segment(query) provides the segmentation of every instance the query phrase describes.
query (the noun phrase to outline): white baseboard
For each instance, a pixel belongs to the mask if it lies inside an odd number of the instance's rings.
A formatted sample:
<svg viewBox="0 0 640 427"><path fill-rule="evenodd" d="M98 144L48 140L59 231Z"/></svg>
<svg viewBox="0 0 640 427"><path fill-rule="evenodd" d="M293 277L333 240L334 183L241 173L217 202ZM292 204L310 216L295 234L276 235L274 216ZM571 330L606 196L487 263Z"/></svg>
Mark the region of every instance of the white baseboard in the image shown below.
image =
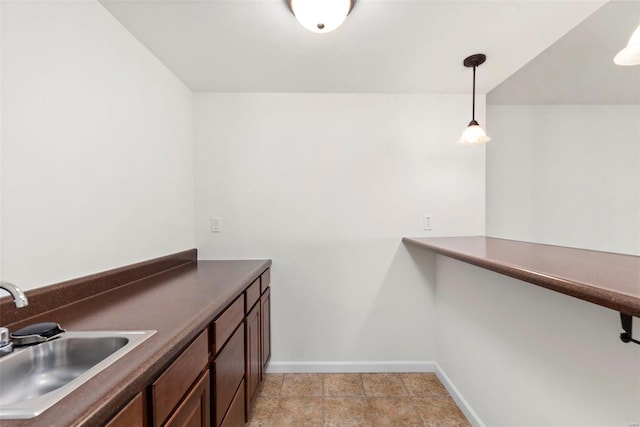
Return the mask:
<svg viewBox="0 0 640 427"><path fill-rule="evenodd" d="M268 366L267 373L347 373L370 372L376 373L389 372L436 372L437 363L426 361L385 361L371 362L367 361L361 362L281 362L271 361Z"/></svg>
<svg viewBox="0 0 640 427"><path fill-rule="evenodd" d="M435 371L436 375L440 381L445 387L451 396L473 427L486 427L478 415L469 404L441 367L435 362L436 367Z"/></svg>
<svg viewBox="0 0 640 427"><path fill-rule="evenodd" d="M271 361L268 366L267 373L359 373L363 372L372 373L411 372L431 372L435 373L469 421L473 427L486 427L482 421L457 388L439 365L433 361L386 361L370 362L366 361L362 362L285 362Z"/></svg>

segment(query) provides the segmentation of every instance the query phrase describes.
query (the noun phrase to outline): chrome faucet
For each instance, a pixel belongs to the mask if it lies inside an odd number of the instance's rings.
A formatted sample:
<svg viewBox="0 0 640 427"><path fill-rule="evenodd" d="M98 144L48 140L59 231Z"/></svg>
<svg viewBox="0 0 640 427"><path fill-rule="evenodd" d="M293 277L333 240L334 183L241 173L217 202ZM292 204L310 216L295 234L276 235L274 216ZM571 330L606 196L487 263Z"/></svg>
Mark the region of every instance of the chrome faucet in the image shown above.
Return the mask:
<svg viewBox="0 0 640 427"><path fill-rule="evenodd" d="M17 308L24 307L28 305L28 299L20 288L15 285L5 281L0 281L0 288L4 289L9 292L12 296L15 304Z"/></svg>
<svg viewBox="0 0 640 427"><path fill-rule="evenodd" d="M15 304L17 308L28 306L28 299L20 288L13 284L4 281L0 281L0 288L1 288L9 292L13 298ZM9 329L0 326L0 357L10 353L13 351L13 345L10 338Z"/></svg>

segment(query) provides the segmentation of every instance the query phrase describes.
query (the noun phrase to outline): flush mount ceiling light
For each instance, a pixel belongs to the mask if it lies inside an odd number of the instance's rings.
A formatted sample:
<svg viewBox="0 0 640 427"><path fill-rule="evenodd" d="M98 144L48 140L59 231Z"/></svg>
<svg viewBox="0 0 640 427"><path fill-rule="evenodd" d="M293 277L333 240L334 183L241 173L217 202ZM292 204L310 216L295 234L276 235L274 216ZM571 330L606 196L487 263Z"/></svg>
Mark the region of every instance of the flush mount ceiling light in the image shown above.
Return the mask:
<svg viewBox="0 0 640 427"><path fill-rule="evenodd" d="M619 52L614 58L615 64L620 65L626 66L631 65L640 65L640 24L633 33L626 47Z"/></svg>
<svg viewBox="0 0 640 427"><path fill-rule="evenodd" d="M465 67L473 67L473 87L472 110L472 119L468 126L464 131L458 143L465 144L483 144L490 141L492 139L487 136L484 130L475 119L475 92L476 68L480 65L484 63L486 59L486 55L482 54L475 54L466 58L463 62Z"/></svg>
<svg viewBox="0 0 640 427"><path fill-rule="evenodd" d="M356 0L285 0L289 8L301 25L310 31L317 33L327 33L332 31L339 27L344 21L355 5Z"/></svg>

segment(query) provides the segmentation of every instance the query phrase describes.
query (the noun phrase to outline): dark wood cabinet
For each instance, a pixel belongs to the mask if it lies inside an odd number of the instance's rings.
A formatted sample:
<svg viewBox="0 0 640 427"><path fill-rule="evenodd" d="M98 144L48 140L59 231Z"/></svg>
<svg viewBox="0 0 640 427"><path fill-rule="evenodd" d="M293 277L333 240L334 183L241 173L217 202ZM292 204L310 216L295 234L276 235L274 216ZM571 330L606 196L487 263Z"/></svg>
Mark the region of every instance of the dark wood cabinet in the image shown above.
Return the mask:
<svg viewBox="0 0 640 427"><path fill-rule="evenodd" d="M215 320L213 324L213 333L212 348L213 354L218 353L228 340L242 321L244 319L245 309L245 303L244 294L242 294L237 299L222 312Z"/></svg>
<svg viewBox="0 0 640 427"><path fill-rule="evenodd" d="M262 279L258 278L247 288L245 292L246 298L245 297L246 303L245 313L248 313L258 300L261 294L261 280Z"/></svg>
<svg viewBox="0 0 640 427"><path fill-rule="evenodd" d="M169 419L166 423L166 427L206 427L210 426L210 382L209 369L201 377L191 390L184 400Z"/></svg>
<svg viewBox="0 0 640 427"><path fill-rule="evenodd" d="M214 368L214 389L215 415L215 426L220 426L245 375L245 349L244 328L240 325L229 340L216 357L213 364Z"/></svg>
<svg viewBox="0 0 640 427"><path fill-rule="evenodd" d="M251 405L271 355L270 290L270 271L266 270L243 290L174 360L145 391L141 393L111 419L105 427L145 427L150 425L156 427L243 427L250 414Z"/></svg>
<svg viewBox="0 0 640 427"><path fill-rule="evenodd" d="M241 427L245 425L245 389L244 382L242 382L235 395L233 399L226 415L220 427Z"/></svg>
<svg viewBox="0 0 640 427"><path fill-rule="evenodd" d="M271 304L270 287L267 287L261 297L261 357L262 367L261 372L264 372L271 357L271 333L270 310Z"/></svg>
<svg viewBox="0 0 640 427"><path fill-rule="evenodd" d="M261 349L260 315L261 303L256 303L247 315L245 323L246 327L245 337L246 343L246 410L246 418L248 422L251 402L261 379L262 361L260 349Z"/></svg>
<svg viewBox="0 0 640 427"><path fill-rule="evenodd" d="M165 425L165 422L168 418L177 408L180 402L189 391L193 385L207 367L208 363L208 333L202 332L178 357L162 374L151 386L153 421L153 425L157 427Z"/></svg>
<svg viewBox="0 0 640 427"><path fill-rule="evenodd" d="M260 277L260 293L259 298L254 296L246 301L255 301L255 305L247 307L247 314L245 320L245 334L246 352L245 356L246 370L245 387L246 391L245 396L245 420L249 421L252 404L259 384L264 378L264 374L271 356L271 327L270 310L271 306L270 275L270 270L266 270ZM256 283L254 282L247 290L246 295L255 295Z"/></svg>
<svg viewBox="0 0 640 427"><path fill-rule="evenodd" d="M146 416L145 399L143 393L140 393L133 399L108 422L105 427L142 427L146 426Z"/></svg>

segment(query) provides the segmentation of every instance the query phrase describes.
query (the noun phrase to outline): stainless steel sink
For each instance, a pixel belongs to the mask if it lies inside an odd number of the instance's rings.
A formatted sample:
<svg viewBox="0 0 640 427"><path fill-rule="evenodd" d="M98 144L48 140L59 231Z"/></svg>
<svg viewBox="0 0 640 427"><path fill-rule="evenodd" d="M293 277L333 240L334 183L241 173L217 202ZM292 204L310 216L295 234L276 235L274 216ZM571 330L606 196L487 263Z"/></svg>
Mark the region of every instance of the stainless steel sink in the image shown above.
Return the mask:
<svg viewBox="0 0 640 427"><path fill-rule="evenodd" d="M16 349L13 353L0 358L0 419L19 419L35 417L133 349L157 331L93 331L91 332L67 332L61 337L48 342Z"/></svg>

